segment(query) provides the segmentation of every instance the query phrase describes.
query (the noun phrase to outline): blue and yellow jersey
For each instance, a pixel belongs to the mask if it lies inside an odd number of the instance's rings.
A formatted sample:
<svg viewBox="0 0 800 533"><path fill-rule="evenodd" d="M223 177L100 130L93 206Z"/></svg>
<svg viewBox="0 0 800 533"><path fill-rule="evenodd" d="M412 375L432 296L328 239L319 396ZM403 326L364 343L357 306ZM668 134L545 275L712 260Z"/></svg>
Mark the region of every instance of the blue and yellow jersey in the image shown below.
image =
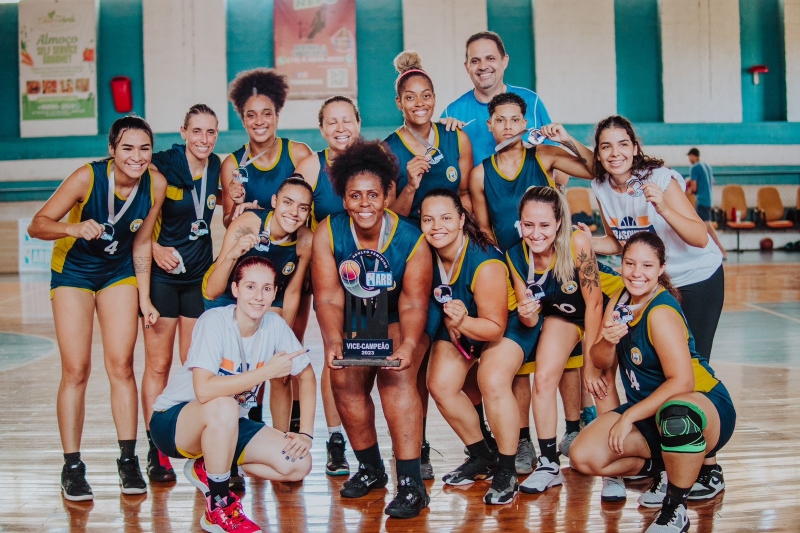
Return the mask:
<svg viewBox="0 0 800 533"><path fill-rule="evenodd" d="M126 265L131 265L130 271L133 276L132 259L132 249L135 236L154 203L154 182L148 169L141 177L136 195L126 212L113 226L113 237L108 240L102 239L89 240L66 237L57 240L52 254L51 269L55 274L67 274L79 278L105 277L109 272ZM108 205L109 177L114 160L103 160L86 164L91 170L92 180L83 202L76 204L69 212L68 223L75 224L91 219L103 225L108 222ZM114 192L114 212L119 213L127 199L120 197Z"/></svg>
<svg viewBox="0 0 800 533"><path fill-rule="evenodd" d="M235 300L231 290L231 285L233 281L233 274L237 265L246 258L253 256L262 257L270 260L276 270L275 290L276 294L274 306L281 306L284 292L289 281L296 270L299 259L297 248L298 238L295 232L284 242L280 243L272 242L267 251L261 251L254 247L238 259L228 278L224 295L225 301ZM261 232L268 227L274 212L270 210L255 211L259 215ZM203 278L203 296L207 298L206 291L208 279L216 264L212 264Z"/></svg>
<svg viewBox="0 0 800 533"><path fill-rule="evenodd" d="M447 131L440 125L432 123L434 134L433 146L441 151L444 157L439 163L432 165L428 171L423 176L414 197L408 218L418 226L420 218L420 208L422 200L429 191L439 187L449 189L457 193L461 182L461 174L459 165L460 149L460 140L458 131ZM414 158L415 154L400 135L398 130L389 135L383 142L398 159L399 169L399 175L396 190L398 196L408 184L408 179L406 167L409 161Z"/></svg>
<svg viewBox="0 0 800 533"><path fill-rule="evenodd" d="M485 198L492 229L499 247L503 251L508 251L521 236L518 213L518 203L527 190L536 186L546 186L555 187L555 182L545 171L539 159L535 148L526 149L526 155L515 175L507 176L502 173L497 163L496 153L483 161Z"/></svg>
<svg viewBox="0 0 800 533"><path fill-rule="evenodd" d="M660 360L652 342L651 329L658 326L650 320L651 311L661 308L668 308L675 312L683 322L695 379L695 392L709 392L719 383L707 361L696 352L694 340L678 302L668 291L661 287L657 293L628 325L629 331L616 346L616 352L619 362L623 382L628 402L632 404L638 403L648 397L666 380ZM611 302L617 302L619 297L614 297Z"/></svg>
<svg viewBox="0 0 800 533"><path fill-rule="evenodd" d="M151 280L178 285L201 283L205 273L213 262L213 248L210 230L212 220L217 201L221 164L218 156L212 153L208 160L207 180L205 197L201 199L202 174L193 177L195 193L204 208L202 217L210 233L191 239L191 226L197 219L193 197L191 190L168 184L164 202L154 228L153 239L162 246L175 248L182 257L186 272L179 274L170 274L159 267L155 261L152 262ZM158 168L163 173L165 169Z"/></svg>
<svg viewBox="0 0 800 533"><path fill-rule="evenodd" d="M541 285L545 295L540 299L542 316L559 316L579 326L584 327L586 305L580 287L580 280L577 266L574 271L573 279L563 283L557 280L552 269L555 265L557 256L554 250L552 259L547 271L547 277ZM521 240L506 252L506 259L511 270L527 285L530 260L529 249L525 240ZM609 297L624 286L622 280L617 272L598 261L598 276L604 304L608 301ZM575 230L572 235L572 250L573 260L577 263L574 245L574 237L580 230ZM537 282L545 276L545 271L537 271L535 273Z"/></svg>
<svg viewBox="0 0 800 533"><path fill-rule="evenodd" d="M501 252L492 245L488 245L486 250L466 236L467 241L464 250L454 271L450 283L453 299L461 300L467 308L470 316L477 316L477 307L474 296L478 274L482 268L488 264L497 263L503 265L508 273L508 269ZM433 263L433 290L443 283L434 252ZM513 290L508 296L508 309L512 312L516 307L516 300Z"/></svg>
<svg viewBox="0 0 800 533"><path fill-rule="evenodd" d="M261 158L254 161L246 167L248 181L243 184L246 192L244 202L251 202L257 200L260 206L270 206L272 197L277 191L282 182L295 171L296 165L291 156L292 141L284 138L277 138L280 146L275 162L269 167L259 166L263 162ZM246 144L233 153L234 162L237 167L241 164L245 151L249 145ZM259 154L250 152L248 156L250 158Z"/></svg>
<svg viewBox="0 0 800 533"><path fill-rule="evenodd" d="M331 183L329 173L330 168L329 149L317 152L320 165L320 170L313 191L313 198L311 222L311 229L316 230L317 225L328 216L344 212L343 199L336 194Z"/></svg>
<svg viewBox="0 0 800 533"><path fill-rule="evenodd" d="M394 285L388 290L388 304L391 322L397 320L399 298L402 291L403 281L407 263L414 255L425 239L419 229L412 224L403 220L395 213L387 209L383 212L388 214L391 225L389 236L380 252L387 260L394 279ZM352 220L348 213L341 213L328 217L329 231L332 249L337 266L359 249L352 235ZM368 262L365 266L369 269L375 266ZM366 261L373 261L367 257Z"/></svg>

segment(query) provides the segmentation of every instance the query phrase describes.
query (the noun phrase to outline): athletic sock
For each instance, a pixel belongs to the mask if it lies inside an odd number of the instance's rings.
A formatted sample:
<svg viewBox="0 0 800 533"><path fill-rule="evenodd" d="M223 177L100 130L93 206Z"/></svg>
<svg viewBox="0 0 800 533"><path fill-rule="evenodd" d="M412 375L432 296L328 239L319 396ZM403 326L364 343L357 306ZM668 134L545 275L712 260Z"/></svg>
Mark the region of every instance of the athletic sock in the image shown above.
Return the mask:
<svg viewBox="0 0 800 533"><path fill-rule="evenodd" d="M157 449L157 448L152 439L150 430L147 430L146 433L149 449L152 450Z"/></svg>
<svg viewBox="0 0 800 533"><path fill-rule="evenodd" d="M65 463L68 468L77 464L81 461L81 452L75 452L71 453L63 453Z"/></svg>
<svg viewBox="0 0 800 533"><path fill-rule="evenodd" d="M540 455L545 457L552 463L560 464L558 457L558 454L556 446L556 437L548 439L537 439L540 447Z"/></svg>
<svg viewBox="0 0 800 533"><path fill-rule="evenodd" d="M249 419L255 422L263 423L263 405L258 405L252 408L248 412L248 419Z"/></svg>
<svg viewBox="0 0 800 533"><path fill-rule="evenodd" d="M371 466L376 469L383 469L384 467L379 448L378 443L376 443L369 448L362 450L354 450L354 453L359 462L359 463ZM418 469L419 471L419 460L417 460Z"/></svg>
<svg viewBox="0 0 800 533"><path fill-rule="evenodd" d="M293 400L292 404L291 413L291 419L294 420L299 420L300 418L300 404L299 400Z"/></svg>
<svg viewBox="0 0 800 533"><path fill-rule="evenodd" d="M531 440L530 429L530 427L522 427L524 428L520 428L519 437L520 440Z"/></svg>
<svg viewBox="0 0 800 533"><path fill-rule="evenodd" d="M427 417L423 417L422 434L422 439L423 443L427 440L426 437L426 431L427 421Z"/></svg>
<svg viewBox="0 0 800 533"><path fill-rule="evenodd" d="M509 455L498 453L498 469L508 470L509 471L515 471L515 455Z"/></svg>
<svg viewBox="0 0 800 533"><path fill-rule="evenodd" d="M484 407L482 402L474 405L474 407L478 415L480 423L480 428L485 440L488 440L488 438L491 438L491 432L488 427L486 423L485 416Z"/></svg>
<svg viewBox="0 0 800 533"><path fill-rule="evenodd" d="M343 435L344 435L344 432L343 427L340 423L340 425L332 427L327 427L328 431L328 436L330 437L333 433L337 433L337 432Z"/></svg>
<svg viewBox="0 0 800 533"><path fill-rule="evenodd" d="M135 455L136 439L131 440L119 440L118 443L120 448L121 454L120 459L133 459Z"/></svg>
<svg viewBox="0 0 800 533"><path fill-rule="evenodd" d="M227 498L229 494L229 486L230 472L222 474L212 474L207 472L209 491L211 498L212 505L214 507L227 504Z"/></svg>
<svg viewBox="0 0 800 533"><path fill-rule="evenodd" d="M652 459L645 459L643 467L640 470L636 475L641 476L656 477L664 468L664 464L660 461L655 461Z"/></svg>
<svg viewBox="0 0 800 533"><path fill-rule="evenodd" d="M691 488L681 488L674 485L668 481L667 486L666 497L673 500L685 506L687 505L687 501Z"/></svg>
<svg viewBox="0 0 800 533"><path fill-rule="evenodd" d="M484 439L466 446L470 456L473 457L478 457L486 459L491 459L492 455L490 450Z"/></svg>
<svg viewBox="0 0 800 533"><path fill-rule="evenodd" d="M405 477L409 477L415 481L419 487L424 487L421 475L420 458L419 457L409 460L402 460L396 459L395 461L398 479Z"/></svg>
<svg viewBox="0 0 800 533"><path fill-rule="evenodd" d="M570 433L579 432L580 430L580 419L574 420L576 421L566 420L565 418L566 426L566 433Z"/></svg>

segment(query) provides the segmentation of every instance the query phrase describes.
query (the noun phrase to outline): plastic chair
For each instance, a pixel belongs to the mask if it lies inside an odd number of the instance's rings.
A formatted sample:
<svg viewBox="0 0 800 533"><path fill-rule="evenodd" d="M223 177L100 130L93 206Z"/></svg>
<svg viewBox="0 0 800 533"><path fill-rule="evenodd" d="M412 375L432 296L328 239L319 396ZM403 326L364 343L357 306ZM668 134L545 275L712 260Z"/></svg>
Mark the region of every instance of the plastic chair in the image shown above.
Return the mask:
<svg viewBox="0 0 800 533"><path fill-rule="evenodd" d="M775 187L769 186L758 189L757 204L761 219L766 226L772 229L784 229L791 228L794 224L792 221L785 218L785 210L778 191Z"/></svg>
<svg viewBox="0 0 800 533"><path fill-rule="evenodd" d="M748 215L748 210L743 188L739 185L727 185L723 188L722 195L722 206L723 216L727 228L735 230L737 238L737 245L734 251L738 252L742 251L740 245L740 231L743 229L754 229L755 223L746 219ZM737 222L733 211L742 214L739 222Z"/></svg>
<svg viewBox="0 0 800 533"><path fill-rule="evenodd" d="M588 189L584 188L571 188L566 191L566 196L571 214L581 213L585 214L593 219L595 218L592 208ZM597 230L597 224L588 224L591 231L593 232Z"/></svg>

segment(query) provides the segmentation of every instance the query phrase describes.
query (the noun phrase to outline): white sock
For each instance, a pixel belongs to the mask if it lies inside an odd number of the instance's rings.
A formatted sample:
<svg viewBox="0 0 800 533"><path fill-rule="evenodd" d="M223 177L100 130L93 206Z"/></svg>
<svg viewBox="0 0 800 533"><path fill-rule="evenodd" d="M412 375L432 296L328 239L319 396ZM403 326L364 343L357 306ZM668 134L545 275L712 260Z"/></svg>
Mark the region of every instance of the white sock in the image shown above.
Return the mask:
<svg viewBox="0 0 800 533"><path fill-rule="evenodd" d="M207 472L208 479L217 482L224 482L229 480L230 478L230 471L227 472L223 474L212 474Z"/></svg>
<svg viewBox="0 0 800 533"><path fill-rule="evenodd" d="M328 427L328 432L329 438L333 433L337 432L343 435L344 435L343 425L337 425L339 426L332 427Z"/></svg>

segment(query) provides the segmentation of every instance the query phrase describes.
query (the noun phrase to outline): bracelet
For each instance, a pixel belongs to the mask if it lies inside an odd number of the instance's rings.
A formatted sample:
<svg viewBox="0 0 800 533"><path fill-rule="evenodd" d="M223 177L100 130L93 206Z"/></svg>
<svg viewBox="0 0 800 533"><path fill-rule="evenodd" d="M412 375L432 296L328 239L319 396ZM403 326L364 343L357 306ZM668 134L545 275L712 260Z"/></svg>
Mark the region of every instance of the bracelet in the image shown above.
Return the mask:
<svg viewBox="0 0 800 533"><path fill-rule="evenodd" d="M303 435L306 436L312 440L314 440L314 437L306 433L302 432L298 432L299 435Z"/></svg>

